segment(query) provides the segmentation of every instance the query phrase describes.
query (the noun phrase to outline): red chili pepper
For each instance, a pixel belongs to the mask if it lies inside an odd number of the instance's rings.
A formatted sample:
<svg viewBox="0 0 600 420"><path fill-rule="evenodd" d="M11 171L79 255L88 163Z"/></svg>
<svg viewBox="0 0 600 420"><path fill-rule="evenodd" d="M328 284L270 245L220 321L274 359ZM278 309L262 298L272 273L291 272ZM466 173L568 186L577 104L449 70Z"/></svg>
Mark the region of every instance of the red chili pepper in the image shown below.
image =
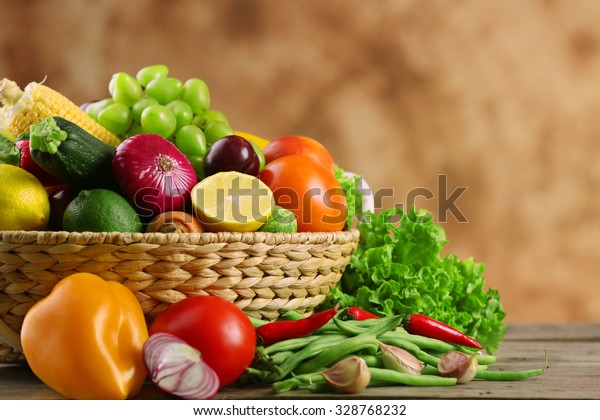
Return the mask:
<svg viewBox="0 0 600 420"><path fill-rule="evenodd" d="M283 340L294 338L304 337L319 329L332 319L337 312L337 308L333 308L316 313L306 318L295 320L274 321L261 326L256 329L257 334L262 340L263 345L267 346Z"/></svg>
<svg viewBox="0 0 600 420"><path fill-rule="evenodd" d="M403 325L407 332L414 334L436 339L472 348L482 349L482 347L476 340L446 324L421 314L413 314L403 319Z"/></svg>
<svg viewBox="0 0 600 420"><path fill-rule="evenodd" d="M357 307L351 306L346 308L343 313L341 317L343 319L347 319L360 321L368 319L376 319L380 317L372 313Z"/></svg>
<svg viewBox="0 0 600 420"><path fill-rule="evenodd" d="M19 166L33 175L45 186L51 186L63 184L65 183L63 182L47 172L36 163L31 157L29 146L29 140L18 140L15 144L19 158Z"/></svg>

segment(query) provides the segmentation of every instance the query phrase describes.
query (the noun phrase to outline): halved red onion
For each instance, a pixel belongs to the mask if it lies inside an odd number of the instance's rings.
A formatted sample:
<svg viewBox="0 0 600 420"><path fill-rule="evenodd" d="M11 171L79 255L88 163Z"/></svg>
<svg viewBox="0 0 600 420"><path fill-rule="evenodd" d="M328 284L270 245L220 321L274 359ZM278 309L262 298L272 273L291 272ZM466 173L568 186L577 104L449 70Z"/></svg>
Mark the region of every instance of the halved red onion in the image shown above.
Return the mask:
<svg viewBox="0 0 600 420"><path fill-rule="evenodd" d="M202 360L200 352L177 337L168 333L155 333L148 338L143 347L143 357L151 379L161 390L184 399L211 399L216 395L220 387L219 379L215 371Z"/></svg>

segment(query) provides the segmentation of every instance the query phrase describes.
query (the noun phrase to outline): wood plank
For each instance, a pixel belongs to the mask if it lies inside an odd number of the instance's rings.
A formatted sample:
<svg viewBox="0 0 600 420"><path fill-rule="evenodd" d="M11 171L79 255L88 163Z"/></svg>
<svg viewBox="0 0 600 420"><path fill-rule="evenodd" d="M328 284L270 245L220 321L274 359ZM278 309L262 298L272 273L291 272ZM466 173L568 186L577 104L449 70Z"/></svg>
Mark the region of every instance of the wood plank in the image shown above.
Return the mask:
<svg viewBox="0 0 600 420"><path fill-rule="evenodd" d="M508 325L506 337L506 341L538 341L542 340L547 341L557 340L562 341L570 341L574 340L581 341L600 341L600 323L575 323L563 324L541 323L532 324L526 323L517 323Z"/></svg>
<svg viewBox="0 0 600 420"><path fill-rule="evenodd" d="M473 381L468 384L450 387L409 387L405 386L370 388L351 398L359 400L382 399L585 399L600 399L600 347L597 334L600 324L532 325L509 325L506 339L497 355L497 361L489 370L515 370L539 368L544 365L547 351L549 366L544 375L519 381L504 382L492 381ZM38 380L26 365L18 364L0 364L0 399L62 399L60 395ZM268 386L252 387L229 387L221 391L216 398L229 400L260 399L347 399L348 395L327 393L317 394L301 391L296 391L278 395L274 394ZM148 382L135 399L157 399L170 398Z"/></svg>

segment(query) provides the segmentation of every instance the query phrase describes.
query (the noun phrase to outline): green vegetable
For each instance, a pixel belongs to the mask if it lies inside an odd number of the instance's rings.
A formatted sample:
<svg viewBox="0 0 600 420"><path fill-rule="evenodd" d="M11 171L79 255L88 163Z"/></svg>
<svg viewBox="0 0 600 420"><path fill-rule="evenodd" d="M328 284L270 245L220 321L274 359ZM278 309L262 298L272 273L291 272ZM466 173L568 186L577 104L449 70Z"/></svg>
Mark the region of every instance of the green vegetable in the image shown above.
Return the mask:
<svg viewBox="0 0 600 420"><path fill-rule="evenodd" d="M115 188L112 172L112 159L115 149L114 147L106 144L77 125L60 117L50 117L37 124L32 125L30 129L30 146L32 159L47 172L74 187L81 188Z"/></svg>
<svg viewBox="0 0 600 420"><path fill-rule="evenodd" d="M475 338L490 354L496 352L503 340L506 329L505 314L497 291L492 289L485 290L484 265L470 258L463 260L452 254L442 254L446 238L443 227L434 222L430 213L424 210L404 212L399 207L382 211L378 216L368 213L364 216L367 220L359 221L360 243L338 285L332 292L324 306L329 307L338 304L342 307L356 306L380 315L421 313L445 323Z"/></svg>
<svg viewBox="0 0 600 420"><path fill-rule="evenodd" d="M352 176L348 176L343 169L336 165L334 165L335 176L343 190L346 197L348 211L347 220L347 226L352 228L355 216L362 214L362 194L360 190L356 188L359 177L358 175Z"/></svg>
<svg viewBox="0 0 600 420"><path fill-rule="evenodd" d="M334 390L325 380L324 375L330 366L340 363L350 357L361 357L370 369L370 381L367 386L407 385L412 386L442 386L460 383L456 378L443 377L439 369L439 362L450 352L462 351L466 356L475 356L478 366L475 375L477 379L494 381L519 380L543 374L548 365L547 358L544 368L518 371L509 371L488 370L488 366L496 362L496 356L475 352L471 349L463 349L457 345L408 333L401 325L402 315L360 321L339 319L340 311L332 320L309 336L280 341L268 347L258 346L253 364L247 370L245 380L255 383L270 383L274 392L279 393L300 389L315 392L330 392ZM384 354L382 344L406 350L418 359L424 369L419 373L401 373L385 367L383 362Z"/></svg>
<svg viewBox="0 0 600 420"><path fill-rule="evenodd" d="M7 164L14 165L18 166L19 162L19 154L15 152L15 142L12 141L0 135L0 164Z"/></svg>

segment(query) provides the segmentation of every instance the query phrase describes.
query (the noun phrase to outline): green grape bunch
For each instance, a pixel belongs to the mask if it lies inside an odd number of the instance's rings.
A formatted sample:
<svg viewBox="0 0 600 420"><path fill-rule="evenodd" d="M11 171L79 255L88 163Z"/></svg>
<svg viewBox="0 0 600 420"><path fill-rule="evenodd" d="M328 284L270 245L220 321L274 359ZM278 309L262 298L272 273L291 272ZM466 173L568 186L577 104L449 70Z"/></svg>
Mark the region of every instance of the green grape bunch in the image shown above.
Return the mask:
<svg viewBox="0 0 600 420"><path fill-rule="evenodd" d="M203 178L203 161L208 149L219 139L235 133L223 112L210 108L211 102L209 88L204 80L197 78L192 78L184 82L179 79L169 76L169 68L161 64L143 67L133 76L125 72L118 72L112 75L108 85L109 97L89 104L85 109L88 115L122 140L141 133L159 135L173 142L188 158L194 167L199 178Z"/></svg>

